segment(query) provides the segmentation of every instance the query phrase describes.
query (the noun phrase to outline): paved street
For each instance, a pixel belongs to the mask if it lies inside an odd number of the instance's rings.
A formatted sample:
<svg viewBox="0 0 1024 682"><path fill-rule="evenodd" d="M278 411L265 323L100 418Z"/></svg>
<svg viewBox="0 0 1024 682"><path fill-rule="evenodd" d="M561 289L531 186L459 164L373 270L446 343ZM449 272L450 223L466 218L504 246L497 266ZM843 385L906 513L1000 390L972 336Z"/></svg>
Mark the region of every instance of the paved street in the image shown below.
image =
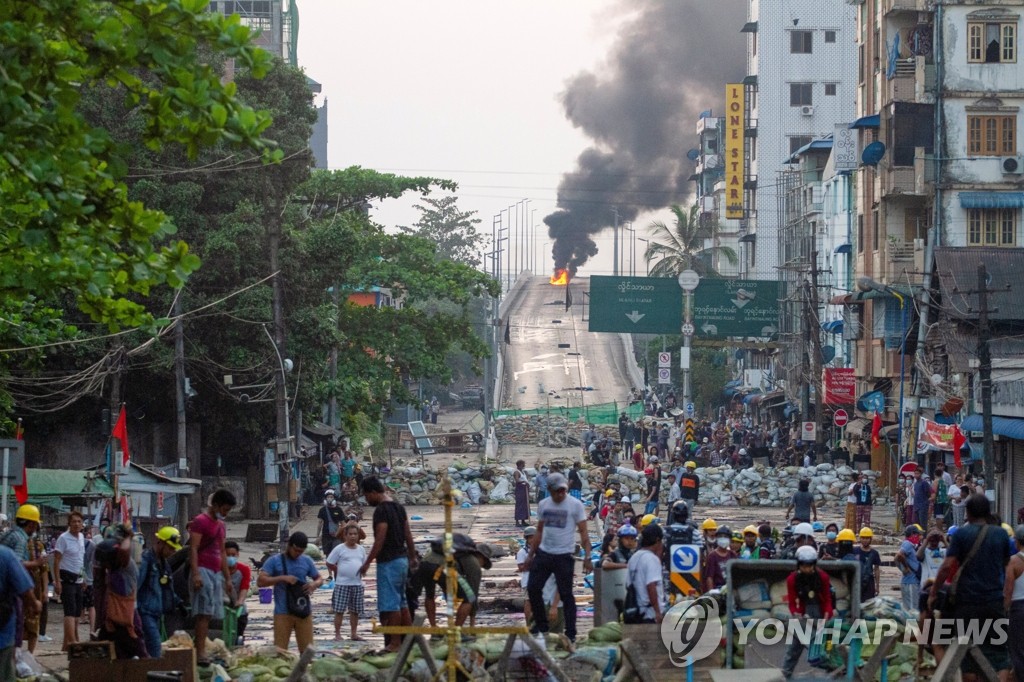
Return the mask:
<svg viewBox="0 0 1024 682"><path fill-rule="evenodd" d="M616 401L626 403L631 386L627 365L633 358L627 358L620 334L587 332L585 289L589 289L589 278L581 277L570 282L572 304L567 312L565 306L565 287L551 285L547 276L537 276L529 279L515 309L510 314L510 345L505 346L506 362L503 408L540 409L559 407L571 407Z"/></svg>

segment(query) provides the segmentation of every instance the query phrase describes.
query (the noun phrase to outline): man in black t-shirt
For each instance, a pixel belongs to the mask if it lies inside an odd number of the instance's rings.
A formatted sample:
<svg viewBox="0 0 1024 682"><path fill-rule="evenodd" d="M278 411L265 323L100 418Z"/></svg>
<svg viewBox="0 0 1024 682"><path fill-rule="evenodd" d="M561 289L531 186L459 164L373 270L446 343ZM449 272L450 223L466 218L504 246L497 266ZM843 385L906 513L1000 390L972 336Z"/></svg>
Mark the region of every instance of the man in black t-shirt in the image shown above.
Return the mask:
<svg viewBox="0 0 1024 682"><path fill-rule="evenodd" d="M338 543L337 531L345 523L345 515L343 510L337 503L334 489L328 489L325 494L324 503L317 515L319 530L318 534L321 539L321 548L324 554L328 555Z"/></svg>
<svg viewBox="0 0 1024 682"><path fill-rule="evenodd" d="M374 507L373 521L374 543L360 571L364 576L373 560L377 561L377 600L381 624L385 626L411 625L412 621L406 597L405 587L410 571L417 568L418 560L406 512L403 506L392 499L382 482L377 477L368 477L362 481L362 490L368 504ZM385 650L396 651L400 648L402 637L398 635L385 635Z"/></svg>

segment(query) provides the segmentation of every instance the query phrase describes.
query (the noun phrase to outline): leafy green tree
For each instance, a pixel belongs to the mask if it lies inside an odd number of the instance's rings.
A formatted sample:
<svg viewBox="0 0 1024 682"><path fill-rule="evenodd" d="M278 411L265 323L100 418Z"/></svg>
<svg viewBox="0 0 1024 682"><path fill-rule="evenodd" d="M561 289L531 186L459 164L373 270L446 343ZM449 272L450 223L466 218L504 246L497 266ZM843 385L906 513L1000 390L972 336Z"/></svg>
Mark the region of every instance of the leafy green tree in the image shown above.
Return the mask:
<svg viewBox="0 0 1024 682"><path fill-rule="evenodd" d="M422 237L435 244L438 256L478 268L481 263L479 255L484 239L475 227L482 221L475 217L475 211L461 211L457 206L457 196L452 195L437 198L425 197L423 203L415 206L421 213L420 219L411 227L400 227L404 233Z"/></svg>
<svg viewBox="0 0 1024 682"><path fill-rule="evenodd" d="M159 3L122 0L37 0L0 3L0 137L4 153L0 157L0 316L22 316L26 325L39 326L46 307L26 307L25 301L65 295L76 310L111 329L152 324L155 317L134 297L147 295L159 284L179 287L200 262L184 242L170 239L176 228L168 216L131 199L125 181L128 169L127 152L107 129L89 124L80 108L82 94L91 88L113 88L141 118L141 143L153 151L180 144L187 156L195 157L202 148L221 141L271 153L260 138L271 119L236 100L236 85L222 82L213 66L196 55L206 46L259 76L270 66L270 56L250 44L251 32L236 20L206 11L203 0L165 0Z"/></svg>
<svg viewBox="0 0 1024 682"><path fill-rule="evenodd" d="M649 272L652 277L675 277L684 270L692 269L702 276L717 276L710 264L716 254L732 265L738 262L736 253L731 247L714 245L706 247L706 241L715 239L719 232L719 225L715 221L702 219L698 212L698 206L694 205L687 211L677 204L670 206L676 222L670 227L661 221L655 221L649 226L651 239L645 252L647 264L657 261Z"/></svg>

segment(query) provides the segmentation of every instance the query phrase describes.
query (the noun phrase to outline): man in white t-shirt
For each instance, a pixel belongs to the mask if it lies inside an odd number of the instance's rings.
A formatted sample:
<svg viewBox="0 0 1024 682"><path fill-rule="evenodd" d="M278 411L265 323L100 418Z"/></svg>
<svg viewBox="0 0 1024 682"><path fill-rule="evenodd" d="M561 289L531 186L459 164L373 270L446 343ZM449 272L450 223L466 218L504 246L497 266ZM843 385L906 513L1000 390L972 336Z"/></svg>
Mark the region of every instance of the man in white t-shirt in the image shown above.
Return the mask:
<svg viewBox="0 0 1024 682"><path fill-rule="evenodd" d="M334 615L335 641L341 641L341 628L345 614L350 614L351 641L364 641L357 632L359 618L363 615L364 587L360 571L367 554L365 548L358 544L360 539L360 528L354 523L349 523L344 528L344 542L338 544L331 551L326 561L329 570L336 575L332 596L332 608Z"/></svg>
<svg viewBox="0 0 1024 682"><path fill-rule="evenodd" d="M583 568L586 573L592 571L591 553L586 510L580 501L568 495L568 481L563 475L555 473L548 476L548 489L551 496L542 500L538 506L539 520L536 533L522 568L530 573L527 589L535 622L532 632L541 643L549 629L548 613L544 606L543 589L550 575L555 577L558 593L564 606L566 622L566 633L573 651L576 635L576 607L573 592L573 578L575 559L575 533L578 532L584 552Z"/></svg>
<svg viewBox="0 0 1024 682"><path fill-rule="evenodd" d="M662 564L663 544L663 530L657 524L650 524L641 531L640 542L640 549L631 556L627 565L629 581L636 591L638 605L645 623L662 623L666 604L663 580Z"/></svg>
<svg viewBox="0 0 1024 682"><path fill-rule="evenodd" d="M68 530L60 535L55 545L54 552L55 594L61 599L64 616L63 620L64 642L62 650L67 651L69 645L78 642L78 622L82 614L83 606L83 595L85 543L82 514L73 510L68 517Z"/></svg>

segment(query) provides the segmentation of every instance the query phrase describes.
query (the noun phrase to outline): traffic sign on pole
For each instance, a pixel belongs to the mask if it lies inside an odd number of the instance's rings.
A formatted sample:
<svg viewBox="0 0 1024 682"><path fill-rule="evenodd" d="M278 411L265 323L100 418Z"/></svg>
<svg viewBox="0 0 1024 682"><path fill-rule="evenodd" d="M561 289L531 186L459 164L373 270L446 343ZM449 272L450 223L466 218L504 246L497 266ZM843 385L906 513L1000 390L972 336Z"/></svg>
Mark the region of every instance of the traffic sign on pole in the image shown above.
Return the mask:
<svg viewBox="0 0 1024 682"><path fill-rule="evenodd" d="M842 427L846 425L849 420L849 416L846 410L840 408L836 410L833 417L833 421L834 425L838 427Z"/></svg>
<svg viewBox="0 0 1024 682"><path fill-rule="evenodd" d="M668 368L659 368L658 373L658 384L671 384L671 370Z"/></svg>
<svg viewBox="0 0 1024 682"><path fill-rule="evenodd" d="M678 285L669 278L628 277L590 276L589 332L600 332L674 334L679 330L682 322L682 292Z"/></svg>
<svg viewBox="0 0 1024 682"><path fill-rule="evenodd" d="M659 368L671 367L671 352L659 352L658 357L658 364Z"/></svg>

